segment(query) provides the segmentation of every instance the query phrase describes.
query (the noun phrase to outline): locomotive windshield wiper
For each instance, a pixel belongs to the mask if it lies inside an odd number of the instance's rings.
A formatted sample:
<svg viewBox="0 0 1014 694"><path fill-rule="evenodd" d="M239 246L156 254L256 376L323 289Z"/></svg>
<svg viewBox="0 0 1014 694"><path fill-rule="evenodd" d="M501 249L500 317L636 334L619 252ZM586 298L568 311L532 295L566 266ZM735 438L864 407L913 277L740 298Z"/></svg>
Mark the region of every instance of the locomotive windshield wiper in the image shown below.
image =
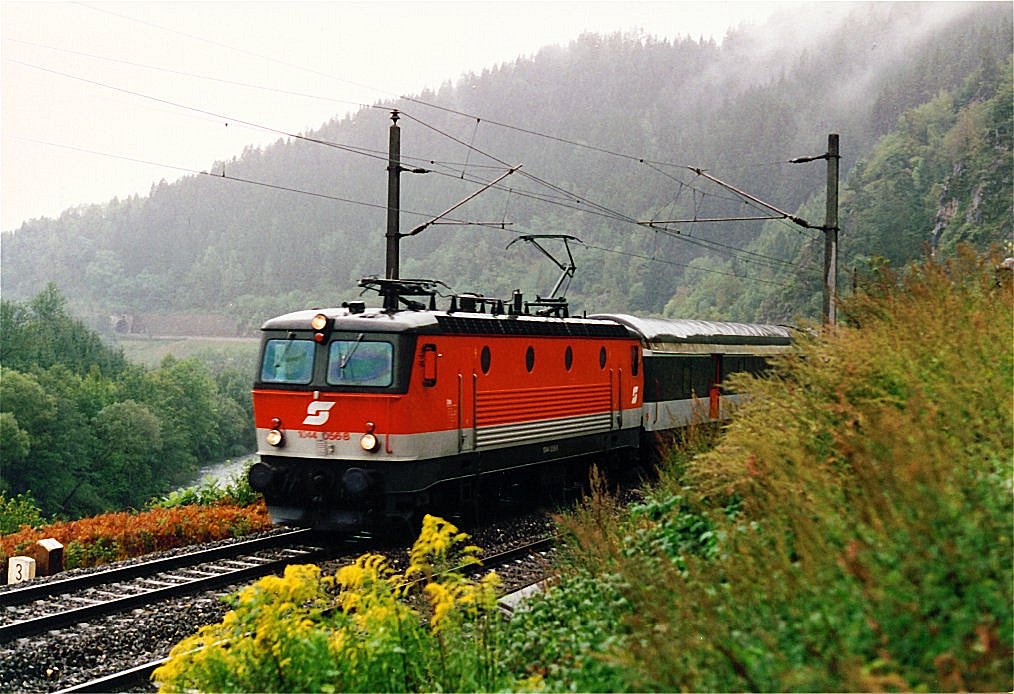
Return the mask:
<svg viewBox="0 0 1014 694"><path fill-rule="evenodd" d="M347 354L343 356L339 364L339 368L343 370L345 369L349 361L357 349L364 336L364 333L359 333L353 345Z"/></svg>
<svg viewBox="0 0 1014 694"><path fill-rule="evenodd" d="M275 371L276 371L283 366L294 343L294 334L290 334L289 339L283 348L280 355L278 355L273 364Z"/></svg>

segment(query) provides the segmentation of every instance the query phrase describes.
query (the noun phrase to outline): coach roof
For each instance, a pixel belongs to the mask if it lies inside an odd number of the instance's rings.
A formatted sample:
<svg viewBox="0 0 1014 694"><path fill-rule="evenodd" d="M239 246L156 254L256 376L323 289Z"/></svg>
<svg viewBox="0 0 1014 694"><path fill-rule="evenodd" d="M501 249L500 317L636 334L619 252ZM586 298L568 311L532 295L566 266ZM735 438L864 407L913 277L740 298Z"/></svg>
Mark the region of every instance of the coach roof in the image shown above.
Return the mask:
<svg viewBox="0 0 1014 694"><path fill-rule="evenodd" d="M747 344L766 345L787 345L791 343L791 332L785 326L679 319L646 318L624 314L597 314L589 317L615 321L630 328L638 333L646 343L673 343Z"/></svg>

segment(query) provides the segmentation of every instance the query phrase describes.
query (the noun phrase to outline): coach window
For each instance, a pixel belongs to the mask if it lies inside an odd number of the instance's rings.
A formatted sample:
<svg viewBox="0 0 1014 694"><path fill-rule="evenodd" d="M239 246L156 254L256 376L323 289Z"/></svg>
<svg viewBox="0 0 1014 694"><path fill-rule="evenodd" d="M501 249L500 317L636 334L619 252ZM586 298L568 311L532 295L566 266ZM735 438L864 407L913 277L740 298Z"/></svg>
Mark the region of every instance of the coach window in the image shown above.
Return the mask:
<svg viewBox="0 0 1014 694"><path fill-rule="evenodd" d="M480 364L483 374L488 374L491 366L491 354L489 346L484 346L481 351L480 360Z"/></svg>
<svg viewBox="0 0 1014 694"><path fill-rule="evenodd" d="M529 346L526 351L525 360L526 368L528 372L532 372L534 367L535 359L535 354L533 346Z"/></svg>
<svg viewBox="0 0 1014 694"><path fill-rule="evenodd" d="M606 362L606 349L604 346L600 348L599 356L599 360L600 368L605 368Z"/></svg>
<svg viewBox="0 0 1014 694"><path fill-rule="evenodd" d="M573 363L573 352L571 346L567 346L564 357L565 368L568 372L571 370Z"/></svg>

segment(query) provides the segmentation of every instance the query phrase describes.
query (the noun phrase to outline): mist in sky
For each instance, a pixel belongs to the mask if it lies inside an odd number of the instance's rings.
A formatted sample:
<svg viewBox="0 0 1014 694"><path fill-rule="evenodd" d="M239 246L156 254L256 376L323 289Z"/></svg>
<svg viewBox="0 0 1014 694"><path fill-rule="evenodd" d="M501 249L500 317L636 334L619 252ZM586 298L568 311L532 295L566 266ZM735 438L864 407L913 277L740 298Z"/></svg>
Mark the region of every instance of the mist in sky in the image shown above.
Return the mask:
<svg viewBox="0 0 1014 694"><path fill-rule="evenodd" d="M535 54L543 45L566 45L584 32L638 31L660 38L722 39L730 28L759 23L784 3L748 2L201 2L143 2L81 3L1 2L0 7L0 230L14 229L30 218L59 215L67 207L148 193L153 182L174 180L240 154L246 146L264 146L289 133L301 133L367 105L439 86L471 72Z"/></svg>

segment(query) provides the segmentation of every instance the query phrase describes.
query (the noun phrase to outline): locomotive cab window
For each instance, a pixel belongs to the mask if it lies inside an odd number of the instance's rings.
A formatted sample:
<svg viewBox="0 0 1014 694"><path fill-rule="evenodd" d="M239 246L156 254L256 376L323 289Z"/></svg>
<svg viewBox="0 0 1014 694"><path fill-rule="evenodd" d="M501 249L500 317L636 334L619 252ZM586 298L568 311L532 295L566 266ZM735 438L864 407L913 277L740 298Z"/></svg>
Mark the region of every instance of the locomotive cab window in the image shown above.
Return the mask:
<svg viewBox="0 0 1014 694"><path fill-rule="evenodd" d="M308 340L280 339L267 340L264 350L261 372L261 381L268 383L309 384L312 376L315 347L315 343Z"/></svg>
<svg viewBox="0 0 1014 694"><path fill-rule="evenodd" d="M360 335L353 339L333 340L330 345L328 353L327 380L329 385L350 386L363 386L386 387L391 385L393 377L393 345L388 342L363 341L364 336Z"/></svg>

